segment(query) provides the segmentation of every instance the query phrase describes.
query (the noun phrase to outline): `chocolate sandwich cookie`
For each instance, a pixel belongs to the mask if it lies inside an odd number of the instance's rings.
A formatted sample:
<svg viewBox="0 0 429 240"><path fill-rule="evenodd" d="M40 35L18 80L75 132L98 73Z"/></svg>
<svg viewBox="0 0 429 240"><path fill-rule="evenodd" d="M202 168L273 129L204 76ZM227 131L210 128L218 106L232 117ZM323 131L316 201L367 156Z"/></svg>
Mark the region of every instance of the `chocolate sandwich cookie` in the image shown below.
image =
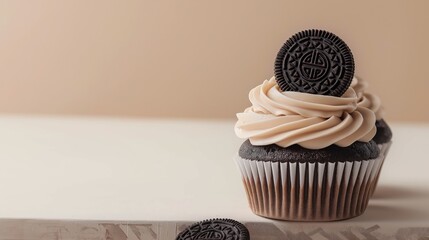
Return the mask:
<svg viewBox="0 0 429 240"><path fill-rule="evenodd" d="M211 220L206 220L193 224L179 234L176 238L176 240L202 240L206 239L217 240L249 240L250 238L249 233L246 227L242 224L234 220L230 219L209 219Z"/></svg>
<svg viewBox="0 0 429 240"><path fill-rule="evenodd" d="M353 56L349 48L344 41L332 33L322 30L305 30L294 35L288 40L284 44L278 53L275 62L275 76L279 86L282 91L294 91L315 94L336 96L341 97L350 85L354 72L354 63Z"/></svg>

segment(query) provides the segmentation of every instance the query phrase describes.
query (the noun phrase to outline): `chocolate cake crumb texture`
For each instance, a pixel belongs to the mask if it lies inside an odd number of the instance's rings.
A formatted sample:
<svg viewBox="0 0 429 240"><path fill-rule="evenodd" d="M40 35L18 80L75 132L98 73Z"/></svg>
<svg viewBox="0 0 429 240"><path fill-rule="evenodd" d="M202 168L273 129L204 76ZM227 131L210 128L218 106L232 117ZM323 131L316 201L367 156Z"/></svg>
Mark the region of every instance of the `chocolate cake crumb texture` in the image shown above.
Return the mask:
<svg viewBox="0 0 429 240"><path fill-rule="evenodd" d="M378 144L383 144L388 142L391 141L392 137L392 132L390 128L383 118L382 120L377 120L375 124L377 129L376 135L374 136L373 140Z"/></svg>
<svg viewBox="0 0 429 240"><path fill-rule="evenodd" d="M364 142L357 141L347 147L342 147L335 145L331 145L325 148L315 150L302 147L297 144L284 148L274 144L261 146L252 145L250 141L246 140L241 146L239 150L239 156L244 159L264 161L295 162L331 162L358 161L378 158L379 153L379 149L374 141Z"/></svg>

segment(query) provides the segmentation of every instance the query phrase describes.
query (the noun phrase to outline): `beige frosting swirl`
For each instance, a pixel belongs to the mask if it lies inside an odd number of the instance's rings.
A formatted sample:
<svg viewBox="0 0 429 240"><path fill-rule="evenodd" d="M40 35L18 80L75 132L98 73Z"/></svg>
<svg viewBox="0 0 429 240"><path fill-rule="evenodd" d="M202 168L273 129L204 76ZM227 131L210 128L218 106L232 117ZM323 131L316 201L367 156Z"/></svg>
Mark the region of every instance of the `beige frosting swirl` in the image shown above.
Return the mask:
<svg viewBox="0 0 429 240"><path fill-rule="evenodd" d="M375 123L376 118L374 112L367 108L358 105L358 97L353 89L350 87L342 97L337 97L287 91L283 92L279 89L274 77L251 90L249 96L252 106L248 108L242 113L237 114L238 120L235 126L235 132L238 137L250 140L253 145L263 145L276 144L280 146L285 147L297 144L309 149L320 149L335 144L342 147L346 147L356 141L361 141L368 142L373 138L376 132Z"/></svg>
<svg viewBox="0 0 429 240"><path fill-rule="evenodd" d="M381 101L379 97L373 94L366 92L366 91L368 87L368 83L367 82L357 78L358 77L354 77L353 79L350 87L354 89L358 97L358 106L368 108L372 110L375 114L376 115L376 119L379 120L383 118L384 116L384 110L381 104Z"/></svg>

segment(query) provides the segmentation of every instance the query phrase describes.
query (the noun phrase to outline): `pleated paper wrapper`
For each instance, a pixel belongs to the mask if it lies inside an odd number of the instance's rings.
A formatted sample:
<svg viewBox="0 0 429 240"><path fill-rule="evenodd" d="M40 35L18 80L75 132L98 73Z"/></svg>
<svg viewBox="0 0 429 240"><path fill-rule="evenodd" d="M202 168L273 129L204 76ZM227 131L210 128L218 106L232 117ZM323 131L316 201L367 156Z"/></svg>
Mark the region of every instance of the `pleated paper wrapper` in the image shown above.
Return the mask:
<svg viewBox="0 0 429 240"><path fill-rule="evenodd" d="M381 170L382 166L383 168L384 162L387 156L391 146L392 142L393 141L389 141L389 142L382 144L378 144L378 146L380 150L380 156L382 156L383 157L380 169L380 171L376 177L374 186L371 191L370 196L372 196L377 188L380 175Z"/></svg>
<svg viewBox="0 0 429 240"><path fill-rule="evenodd" d="M380 154L378 158L369 160L355 161L316 163L282 162L260 161L244 159L238 156L234 157L242 174L242 178L250 207L255 214L268 218L297 221L329 221L345 219L357 216L363 213L367 206L369 198L380 170L383 158Z"/></svg>

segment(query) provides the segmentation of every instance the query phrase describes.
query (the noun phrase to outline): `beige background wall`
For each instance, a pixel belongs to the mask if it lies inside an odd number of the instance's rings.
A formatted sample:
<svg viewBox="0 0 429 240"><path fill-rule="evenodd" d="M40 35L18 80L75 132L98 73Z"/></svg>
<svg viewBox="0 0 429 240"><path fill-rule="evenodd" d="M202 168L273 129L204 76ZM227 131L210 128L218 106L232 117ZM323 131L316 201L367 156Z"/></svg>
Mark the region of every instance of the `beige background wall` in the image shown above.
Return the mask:
<svg viewBox="0 0 429 240"><path fill-rule="evenodd" d="M429 75L428 57L429 53L429 1L284 1L169 0L163 1L142 0L134 1L71 0L67 1L48 0L16 1L0 1L0 113L82 114L132 116L181 117L232 117L248 105L247 95L249 90L273 74L273 60L282 43L293 33L309 28L321 28L334 32L346 41L354 53L356 64L356 74L370 82L371 90L381 96L385 106L388 120L410 120L429 121L429 111L424 110L428 103Z"/></svg>

